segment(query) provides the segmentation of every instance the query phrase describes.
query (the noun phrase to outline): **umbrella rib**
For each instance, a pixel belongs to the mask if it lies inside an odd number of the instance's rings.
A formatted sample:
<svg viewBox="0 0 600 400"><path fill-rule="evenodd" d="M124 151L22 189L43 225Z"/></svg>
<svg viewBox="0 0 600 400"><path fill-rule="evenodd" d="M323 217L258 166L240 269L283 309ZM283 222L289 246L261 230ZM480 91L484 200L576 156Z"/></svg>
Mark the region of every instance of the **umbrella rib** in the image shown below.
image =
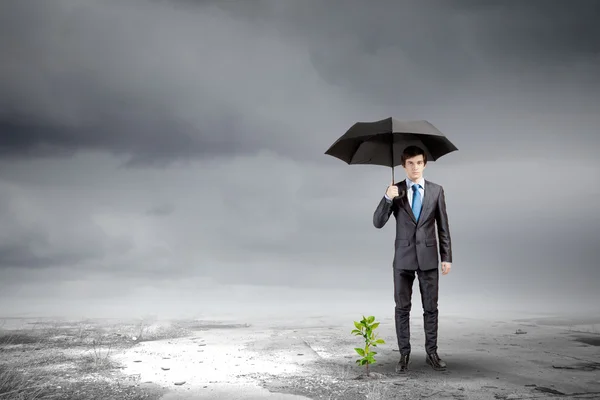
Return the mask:
<svg viewBox="0 0 600 400"><path fill-rule="evenodd" d="M362 145L366 144L364 143L369 143L373 138L377 138L377 135L369 135L368 134L369 138L361 141L356 145L354 147L354 151L352 152L352 156L349 162L349 164L352 164L358 151ZM365 137L364 135L363 138ZM371 160L370 158L369 161Z"/></svg>

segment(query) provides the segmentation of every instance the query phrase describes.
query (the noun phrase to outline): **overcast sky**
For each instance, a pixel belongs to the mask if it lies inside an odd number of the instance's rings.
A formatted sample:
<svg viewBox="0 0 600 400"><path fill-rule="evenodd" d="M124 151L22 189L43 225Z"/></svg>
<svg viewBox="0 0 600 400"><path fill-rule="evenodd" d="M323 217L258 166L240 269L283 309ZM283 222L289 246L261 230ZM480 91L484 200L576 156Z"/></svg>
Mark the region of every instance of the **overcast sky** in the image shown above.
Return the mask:
<svg viewBox="0 0 600 400"><path fill-rule="evenodd" d="M390 168L344 164L323 152L356 121L370 121L392 116L402 119L428 119L460 149L427 166L425 177L445 188L455 261L450 275L441 277L440 307L450 308L466 296L490 296L495 304L536 299L551 305L595 294L600 280L600 165L596 153L600 148L600 3L594 0L577 2L284 0L193 1L125 0L3 0L0 5L0 299L4 313L82 313L117 308L151 313L160 307L210 311L225 305L238 310L288 295L300 310L304 304L350 303L351 291L359 292L367 313L371 294L393 314L392 271L394 224L377 231L371 217L391 178ZM396 168L397 180L404 176L403 168ZM419 296L413 304L420 315Z"/></svg>

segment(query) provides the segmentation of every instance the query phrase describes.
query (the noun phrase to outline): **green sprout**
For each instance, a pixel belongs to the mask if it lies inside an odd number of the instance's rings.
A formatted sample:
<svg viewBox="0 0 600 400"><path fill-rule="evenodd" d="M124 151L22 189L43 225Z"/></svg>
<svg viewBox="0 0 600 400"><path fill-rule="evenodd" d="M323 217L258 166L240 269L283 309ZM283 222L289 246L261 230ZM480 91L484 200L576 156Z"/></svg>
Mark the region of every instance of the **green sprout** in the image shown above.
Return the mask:
<svg viewBox="0 0 600 400"><path fill-rule="evenodd" d="M368 365L376 363L374 356L378 353L370 349L375 347L379 344L385 344L384 339L377 338L377 334L373 331L379 326L380 322L375 322L375 317L371 316L367 318L363 316L363 318L360 322L354 321L355 329L350 332L356 336L362 336L365 340L365 348L355 348L355 350L361 358L356 360L356 363L361 366L366 365L366 373L368 377L370 373Z"/></svg>

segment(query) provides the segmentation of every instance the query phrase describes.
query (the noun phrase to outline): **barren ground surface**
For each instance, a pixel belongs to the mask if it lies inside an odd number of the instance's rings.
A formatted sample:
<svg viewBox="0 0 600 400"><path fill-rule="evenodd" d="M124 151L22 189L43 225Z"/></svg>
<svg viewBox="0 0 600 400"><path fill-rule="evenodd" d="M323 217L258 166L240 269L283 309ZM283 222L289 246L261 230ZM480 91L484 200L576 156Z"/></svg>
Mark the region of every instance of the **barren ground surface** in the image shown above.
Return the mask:
<svg viewBox="0 0 600 400"><path fill-rule="evenodd" d="M439 354L449 364L446 372L434 372L424 361L422 321L414 316L411 327L413 348L409 373L405 376L395 375L394 368L400 356L396 349L393 318L380 319L379 335L388 342L378 348L377 364L371 366L372 378L362 379L365 368L356 366L354 348L361 346L360 339L350 334L356 318L316 317L285 321L216 321L196 320L172 321L142 320L137 321L95 320L80 321L16 319L0 319L0 399L153 399L157 400L192 399L346 399L474 399L581 398L600 399L600 320L545 318L521 320L490 320L449 317L440 318Z"/></svg>

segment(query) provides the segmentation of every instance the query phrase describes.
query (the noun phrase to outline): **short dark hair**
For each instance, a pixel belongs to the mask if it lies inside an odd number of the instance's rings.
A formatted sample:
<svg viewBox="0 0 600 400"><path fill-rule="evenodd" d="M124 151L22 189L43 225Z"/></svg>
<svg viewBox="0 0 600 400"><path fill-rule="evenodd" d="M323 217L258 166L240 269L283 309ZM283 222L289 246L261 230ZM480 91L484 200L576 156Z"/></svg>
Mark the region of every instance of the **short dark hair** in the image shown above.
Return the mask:
<svg viewBox="0 0 600 400"><path fill-rule="evenodd" d="M412 145L405 148L401 156L401 165L404 167L407 159L412 158L419 155L423 155L424 163L425 165L427 162L427 156L424 150L421 148L417 146Z"/></svg>

